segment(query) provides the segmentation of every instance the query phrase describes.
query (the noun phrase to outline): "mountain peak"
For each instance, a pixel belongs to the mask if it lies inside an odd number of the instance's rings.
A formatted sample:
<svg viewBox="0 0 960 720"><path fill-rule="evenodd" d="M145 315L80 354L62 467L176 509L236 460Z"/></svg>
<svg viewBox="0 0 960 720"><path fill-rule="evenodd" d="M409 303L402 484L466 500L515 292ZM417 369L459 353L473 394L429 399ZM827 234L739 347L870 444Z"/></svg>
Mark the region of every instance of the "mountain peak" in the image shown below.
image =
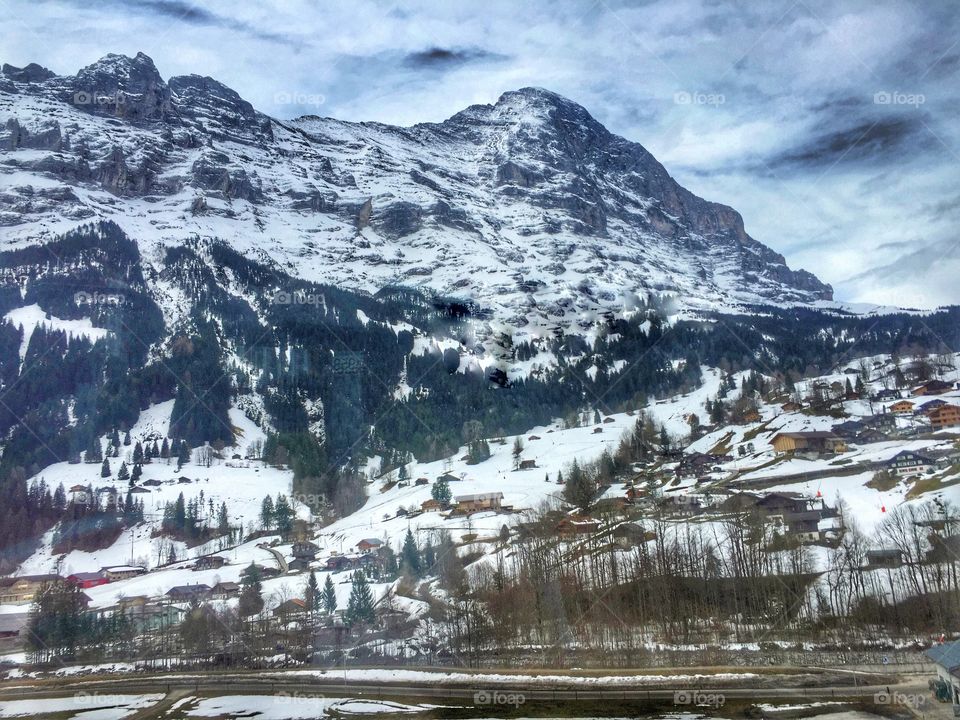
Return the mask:
<svg viewBox="0 0 960 720"><path fill-rule="evenodd" d="M106 113L126 118L132 122L160 120L173 114L170 90L160 75L152 59L143 52L138 52L133 58L119 54L109 54L97 61L81 69L73 79L70 88L72 92L71 103L94 113Z"/></svg>

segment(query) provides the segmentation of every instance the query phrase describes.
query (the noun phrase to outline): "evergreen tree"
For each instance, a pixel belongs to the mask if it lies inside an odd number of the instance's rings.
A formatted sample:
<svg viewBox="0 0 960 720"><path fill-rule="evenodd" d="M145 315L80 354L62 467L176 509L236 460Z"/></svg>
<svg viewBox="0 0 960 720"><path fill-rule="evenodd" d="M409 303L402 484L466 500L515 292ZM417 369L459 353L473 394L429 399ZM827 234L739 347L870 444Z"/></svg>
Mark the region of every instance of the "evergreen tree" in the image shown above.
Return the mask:
<svg viewBox="0 0 960 720"><path fill-rule="evenodd" d="M412 530L408 529L401 551L401 565L404 571L415 577L420 577L423 569L420 553L413 535Z"/></svg>
<svg viewBox="0 0 960 720"><path fill-rule="evenodd" d="M184 496L181 491L174 505L173 517L174 527L179 531L185 531L187 524L187 514Z"/></svg>
<svg viewBox="0 0 960 720"><path fill-rule="evenodd" d="M185 440L181 440L178 448L177 467L178 471L186 464L190 463L190 448Z"/></svg>
<svg viewBox="0 0 960 720"><path fill-rule="evenodd" d="M163 459L168 459L170 456L170 451L168 442L167 438L164 438L161 446L159 456Z"/></svg>
<svg viewBox="0 0 960 720"><path fill-rule="evenodd" d="M261 527L264 529L270 529L273 527L275 519L273 501L270 495L266 495L261 503L260 520Z"/></svg>
<svg viewBox="0 0 960 720"><path fill-rule="evenodd" d="M128 429L125 433L123 443L124 446L129 446L131 443L131 439L129 430Z"/></svg>
<svg viewBox="0 0 960 720"><path fill-rule="evenodd" d="M596 491L595 484L589 474L583 470L575 458L567 474L564 497L566 501L585 512L588 510Z"/></svg>
<svg viewBox="0 0 960 720"><path fill-rule="evenodd" d="M136 441L132 455L132 460L134 464L138 464L143 462L144 457L144 453L143 448L140 441Z"/></svg>
<svg viewBox="0 0 960 720"><path fill-rule="evenodd" d="M133 485L137 483L140 479L142 475L142 466L138 464L135 465L131 474L130 480L130 484Z"/></svg>
<svg viewBox="0 0 960 720"><path fill-rule="evenodd" d="M304 597L307 609L311 616L316 612L321 601L320 591L315 572L311 570L304 593Z"/></svg>
<svg viewBox="0 0 960 720"><path fill-rule="evenodd" d="M285 494L279 494L274 509L274 518L277 531L284 537L288 537L292 530L294 514Z"/></svg>
<svg viewBox="0 0 960 720"><path fill-rule="evenodd" d="M346 617L348 623L352 625L362 623L370 624L374 622L375 616L373 597L365 576L362 570L358 570L353 573L351 593L348 602Z"/></svg>
<svg viewBox="0 0 960 720"><path fill-rule="evenodd" d="M438 479L431 488L431 497L439 503L443 507L447 507L450 503L452 499L452 494L449 483L446 479Z"/></svg>
<svg viewBox="0 0 960 720"><path fill-rule="evenodd" d="M117 477L117 481L121 483L126 482L130 480L130 473L125 461L122 462L118 471Z"/></svg>
<svg viewBox="0 0 960 720"><path fill-rule="evenodd" d="M252 562L244 571L241 580L242 587L238 603L238 612L241 617L248 617L258 613L263 609L264 603L262 596L262 588L260 572L256 565Z"/></svg>
<svg viewBox="0 0 960 720"><path fill-rule="evenodd" d="M337 608L337 602L335 588L331 577L328 573L324 586L322 600L325 611L329 614L331 614L335 612Z"/></svg>
<svg viewBox="0 0 960 720"><path fill-rule="evenodd" d="M111 476L112 474L109 463L109 460L105 457L101 469L101 478L106 478Z"/></svg>

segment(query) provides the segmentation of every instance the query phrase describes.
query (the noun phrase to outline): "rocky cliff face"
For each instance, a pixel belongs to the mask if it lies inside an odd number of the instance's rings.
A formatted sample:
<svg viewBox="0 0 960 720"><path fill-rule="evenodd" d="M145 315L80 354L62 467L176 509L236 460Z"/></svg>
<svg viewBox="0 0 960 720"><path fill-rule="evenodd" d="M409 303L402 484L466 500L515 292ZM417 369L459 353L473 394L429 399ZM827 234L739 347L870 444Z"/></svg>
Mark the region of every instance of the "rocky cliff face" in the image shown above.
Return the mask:
<svg viewBox="0 0 960 720"><path fill-rule="evenodd" d="M747 303L802 303L831 297L831 289L806 272L789 270L783 257L748 236L737 211L699 198L677 184L661 164L640 145L611 134L581 106L546 90L531 88L505 93L495 104L470 107L442 123L402 128L307 117L283 123L259 113L233 90L210 78L192 75L163 80L150 58L140 53L134 59L112 54L69 77L58 77L36 64L20 69L4 64L0 78L0 170L5 182L0 198L0 222L9 245L21 246L95 216L115 221L140 244L145 256L190 237L223 239L240 251L269 260L306 279L337 283L372 292L389 285L412 285L465 298L515 326L570 326L585 314L622 310L634 294L671 293L689 307L740 307Z"/></svg>

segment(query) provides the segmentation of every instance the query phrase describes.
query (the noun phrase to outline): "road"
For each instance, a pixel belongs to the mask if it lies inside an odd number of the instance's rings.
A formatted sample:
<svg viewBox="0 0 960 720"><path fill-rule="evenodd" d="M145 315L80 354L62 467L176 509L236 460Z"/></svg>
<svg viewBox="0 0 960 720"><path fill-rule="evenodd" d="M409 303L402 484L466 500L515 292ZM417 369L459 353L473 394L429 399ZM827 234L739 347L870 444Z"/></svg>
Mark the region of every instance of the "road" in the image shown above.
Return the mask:
<svg viewBox="0 0 960 720"><path fill-rule="evenodd" d="M288 565L286 560L282 554L275 549L265 544L257 546L271 553L274 557L282 574L286 574L288 571Z"/></svg>

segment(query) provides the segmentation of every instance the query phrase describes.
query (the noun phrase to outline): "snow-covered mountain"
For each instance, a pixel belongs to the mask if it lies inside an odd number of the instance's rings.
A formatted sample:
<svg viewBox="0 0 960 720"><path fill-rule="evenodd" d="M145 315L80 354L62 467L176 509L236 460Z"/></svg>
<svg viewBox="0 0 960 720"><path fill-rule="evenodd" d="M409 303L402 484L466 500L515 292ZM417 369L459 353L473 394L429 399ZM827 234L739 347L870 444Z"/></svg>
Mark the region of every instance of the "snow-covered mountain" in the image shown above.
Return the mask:
<svg viewBox="0 0 960 720"><path fill-rule="evenodd" d="M832 290L807 272L789 270L783 257L748 236L736 210L701 199L680 186L644 147L612 134L578 104L543 89L527 88L503 94L494 105L474 105L443 122L404 128L307 116L289 122L266 117L229 88L206 76L177 76L164 81L150 58L142 53L133 58L112 54L70 76L57 76L36 64L20 69L4 64L0 78L0 217L6 248L33 244L96 218L113 220L137 243L146 260L190 237L217 238L261 262L275 262L292 275L370 292L397 285L415 286L470 300L515 327L568 325L583 311L621 310L635 294L676 294L687 306L736 308L746 303L803 303L830 298Z"/></svg>

